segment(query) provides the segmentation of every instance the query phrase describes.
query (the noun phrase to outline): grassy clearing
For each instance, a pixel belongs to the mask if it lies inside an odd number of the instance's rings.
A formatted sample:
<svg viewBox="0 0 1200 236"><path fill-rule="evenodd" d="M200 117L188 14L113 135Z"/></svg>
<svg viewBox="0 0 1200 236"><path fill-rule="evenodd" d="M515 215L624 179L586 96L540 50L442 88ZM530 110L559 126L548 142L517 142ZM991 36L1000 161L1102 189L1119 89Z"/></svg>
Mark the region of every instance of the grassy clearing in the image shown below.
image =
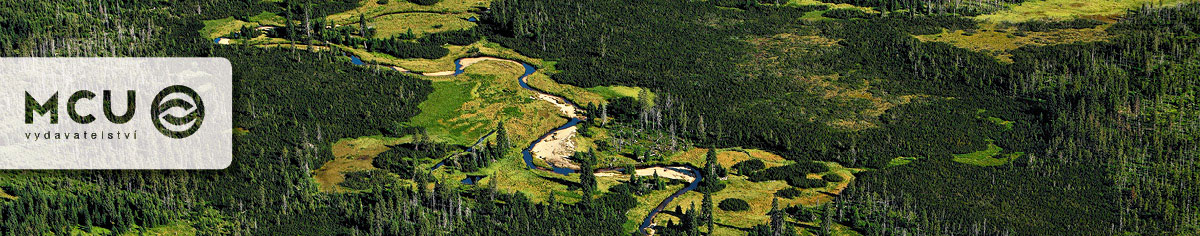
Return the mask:
<svg viewBox="0 0 1200 236"><path fill-rule="evenodd" d="M448 45L444 47L451 51L445 56L441 58L431 60L427 59L399 59L388 55L382 54L371 53L358 47L362 45L355 46L333 45L342 50L353 54L361 58L362 60L371 64L380 64L396 66L415 72L425 73L428 72L437 72L454 70L454 60L465 57L484 56L491 56L514 59L528 63L536 67L542 65L542 60L521 55L510 49L504 48L497 44L488 42L484 39L479 42L465 46ZM478 50L478 53L470 53L472 48ZM524 69L518 69L516 73L520 73Z"/></svg>
<svg viewBox="0 0 1200 236"><path fill-rule="evenodd" d="M1146 4L1176 5L1191 0L1048 0L1038 1L1034 0L1010 5L1008 9L989 14L977 16L976 19L995 23L1004 22L1022 22L1034 20L1067 20L1077 18L1090 18L1109 22L1113 22L1128 9L1134 9Z"/></svg>
<svg viewBox="0 0 1200 236"><path fill-rule="evenodd" d="M889 161L888 167L897 166L908 164L914 161L921 159L920 157L897 157Z"/></svg>
<svg viewBox="0 0 1200 236"><path fill-rule="evenodd" d="M474 142L463 136L469 136L473 134L460 133L456 135L451 135L450 131L463 128L482 126L487 124L465 124L468 122L458 122L450 123L459 115L458 110L462 108L464 104L474 98L472 91L479 83L463 81L439 81L432 83L434 91L418 106L422 112L405 124L426 128L427 132L438 141L460 144L468 144ZM479 133L484 131L476 131Z"/></svg>
<svg viewBox="0 0 1200 236"><path fill-rule="evenodd" d="M264 11L259 14L248 18L249 21L257 23L260 25L286 26L286 18L283 17L271 12Z"/></svg>
<svg viewBox="0 0 1200 236"><path fill-rule="evenodd" d="M623 97L631 97L636 99L640 99L640 95L644 90L648 95L651 102L655 101L656 94L648 89L639 87L617 86L596 86L598 87L587 88L587 90L608 99L613 99Z"/></svg>
<svg viewBox="0 0 1200 236"><path fill-rule="evenodd" d="M991 116L984 118L987 120L993 123L1001 126L1005 128L1005 130L1012 130L1014 122L1015 121L1009 121L996 117L992 117Z"/></svg>
<svg viewBox="0 0 1200 236"><path fill-rule="evenodd" d="M471 13L440 14L438 13L404 13L402 14L391 14L372 19L369 25L374 27L377 31L376 38L387 38L408 33L410 29L418 38L427 34L433 33L465 29L473 27L477 24L465 20L466 18L475 16L477 14Z"/></svg>
<svg viewBox="0 0 1200 236"><path fill-rule="evenodd" d="M325 163L319 168L313 171L313 177L318 185L318 189L323 192L343 192L347 190L339 185L345 180L345 173L348 172L377 169L372 164L373 158L379 154L388 150L389 146L403 143L412 142L411 137L393 138L378 136L372 136L352 139L342 139L332 144L331 149L332 154L335 158Z"/></svg>
<svg viewBox="0 0 1200 236"><path fill-rule="evenodd" d="M753 149L728 148L717 150L717 160L723 166L727 168L742 161L753 159L757 159L762 160L767 167L783 166L792 163L792 161L787 160L780 156L770 152ZM694 148L676 154L667 158L668 161L689 163L698 167L704 166L706 161L706 155L709 149L701 148Z"/></svg>
<svg viewBox="0 0 1200 236"><path fill-rule="evenodd" d="M1112 37L1105 30L1112 25L1101 25L1093 28L1077 29L1062 29L1045 32L1021 32L1014 28L1001 28L996 24L985 24L980 26L980 30L968 32L962 30L950 31L944 30L940 34L914 36L919 40L929 42L943 42L963 48L985 53L996 57L1000 62L1012 63L1010 51L1024 46L1036 46L1103 41Z"/></svg>
<svg viewBox="0 0 1200 236"><path fill-rule="evenodd" d="M841 4L829 3L824 2L817 0L789 0L787 5L801 6L806 5L825 5L832 9L853 8L861 10L868 13L878 13L878 11L870 7L865 7L842 3Z"/></svg>
<svg viewBox="0 0 1200 236"><path fill-rule="evenodd" d="M435 176L444 181L455 183L464 178L469 174L476 175L485 175L489 176L479 181L478 186L490 186L494 180L498 190L511 193L520 192L526 195L532 202L543 202L548 200L550 192L555 194L556 201L560 202L573 203L579 201L580 196L577 190L573 191L569 190L567 185L561 184L566 182L579 183L578 175L564 176L543 171L528 170L518 150L514 149L503 158L478 171L469 173L460 172L451 168L442 168L434 172Z"/></svg>
<svg viewBox="0 0 1200 236"><path fill-rule="evenodd" d="M204 27L200 30L200 34L204 36L207 39L217 38L240 30L244 26L251 26L255 24L235 19L232 17L227 17L227 18L203 21Z"/></svg>
<svg viewBox="0 0 1200 236"><path fill-rule="evenodd" d="M483 61L466 68L464 75L449 77L428 77L434 80L434 92L418 106L423 111L404 125L425 127L431 137L438 141L466 145L471 143L494 128L497 121L504 121L513 143L522 144L531 142L545 132L566 122L552 105L539 100L530 99L535 94L520 87L517 79L524 69L519 65L513 63L494 61Z"/></svg>
<svg viewBox="0 0 1200 236"><path fill-rule="evenodd" d="M582 107L590 103L598 105L607 104L606 98L608 97L588 89L579 88L574 86L561 84L554 81L548 76L540 73L531 76L525 80L530 86L547 92L552 94L559 95L573 102Z"/></svg>
<svg viewBox="0 0 1200 236"><path fill-rule="evenodd" d="M1020 156L1023 153L1015 152L998 157L1003 149L1000 147L993 144L991 140L987 140L989 141L987 149L975 152L963 154L955 154L952 160L956 162L973 165L982 166L995 166L1002 165Z"/></svg>
<svg viewBox="0 0 1200 236"><path fill-rule="evenodd" d="M428 6L420 5L400 0L394 0L382 5L373 0L364 0L359 8L354 9L344 12L331 15L325 18L339 24L345 24L356 23L360 15L367 17L375 17L383 15L405 12L421 11L430 12L455 13L464 13L476 8L485 8L489 6L491 0L443 0L436 4Z"/></svg>
<svg viewBox="0 0 1200 236"><path fill-rule="evenodd" d="M203 21L204 26L200 31L201 35L205 36L206 39L211 39L237 32L243 27L256 27L266 25L282 26L286 24L286 19L273 13L265 11L257 15L252 16L247 19L249 22L236 19L234 17L230 17L219 19Z"/></svg>
<svg viewBox="0 0 1200 236"><path fill-rule="evenodd" d="M738 198L746 201L752 206L746 211L725 211L718 208L713 209L717 219L717 223L743 228L747 228L768 222L769 217L766 213L770 210L772 200L775 199L775 192L790 187L785 181L750 182L745 176L729 176L726 182L727 187L723 190L713 194L713 201L716 203L728 198ZM779 198L779 204L783 207L791 205L802 205L811 207L826 203L834 198L829 194L839 194L854 178L853 174L862 170L843 167L836 163L824 163L830 167L830 171L811 175L808 178L818 178L826 174L837 174L842 176L845 180L835 183L830 183L826 188L803 189L804 195L793 199ZM693 191L684 194L675 199L664 211L671 211L660 215L654 220L661 225L666 224L669 219L677 223L681 220L673 214L676 206L680 206L685 211L694 203L699 211L703 194ZM647 207L643 210L640 204L635 210L631 210L631 214L637 215L636 219L640 222L651 207ZM716 226L721 229L726 227ZM679 188L671 188L675 191ZM660 202L662 198L658 198ZM717 232L721 232L719 228Z"/></svg>

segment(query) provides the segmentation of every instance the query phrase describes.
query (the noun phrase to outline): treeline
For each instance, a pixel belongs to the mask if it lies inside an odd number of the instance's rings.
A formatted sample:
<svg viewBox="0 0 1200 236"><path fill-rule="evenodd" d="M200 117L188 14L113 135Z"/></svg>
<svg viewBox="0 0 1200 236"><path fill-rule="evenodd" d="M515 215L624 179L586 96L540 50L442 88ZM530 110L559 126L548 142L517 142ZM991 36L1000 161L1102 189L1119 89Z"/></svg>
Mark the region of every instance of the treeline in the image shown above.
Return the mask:
<svg viewBox="0 0 1200 236"><path fill-rule="evenodd" d="M478 41L480 37L474 29L463 29L465 30L450 31L430 34L415 40L415 36L400 36L384 39L366 39L367 50L382 52L400 58L413 58L436 59L446 56L450 51L442 46L448 44L462 46L468 45Z"/></svg>
<svg viewBox="0 0 1200 236"><path fill-rule="evenodd" d="M89 183L38 174L34 174L42 177L25 181L18 186L6 186L4 192L20 197L13 200L0 199L0 218L0 234L11 235L35 235L44 232L70 232L81 227L87 233L93 226L120 232L132 232L142 227L166 224L179 219L187 206L181 199L168 199L167 196L127 191L115 186Z"/></svg>
<svg viewBox="0 0 1200 236"><path fill-rule="evenodd" d="M334 0L330 1L304 0L262 1L232 1L210 0L185 0L168 3L169 9L180 14L197 14L203 20L219 19L229 17L248 22L249 17L265 12L274 13L281 16L300 16L287 18L295 20L299 19L306 14L313 18L339 13L359 7L361 2L357 0Z"/></svg>

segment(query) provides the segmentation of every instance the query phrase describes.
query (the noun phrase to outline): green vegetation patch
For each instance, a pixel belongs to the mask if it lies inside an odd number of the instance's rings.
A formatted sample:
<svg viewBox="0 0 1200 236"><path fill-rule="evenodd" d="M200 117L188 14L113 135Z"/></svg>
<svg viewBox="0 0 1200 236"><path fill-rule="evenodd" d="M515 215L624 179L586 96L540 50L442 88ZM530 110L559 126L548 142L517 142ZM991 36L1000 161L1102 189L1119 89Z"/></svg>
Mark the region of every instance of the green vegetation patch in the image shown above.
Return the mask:
<svg viewBox="0 0 1200 236"><path fill-rule="evenodd" d="M648 95L650 100L653 101L656 96L654 93L645 88L624 86L597 86L595 87L587 88L588 91L594 92L608 99L623 97L631 97L636 99L640 99L640 95Z"/></svg>
<svg viewBox="0 0 1200 236"><path fill-rule="evenodd" d="M455 144L469 144L475 142L466 137L478 137L487 131L479 130L467 133L462 133L466 128L475 127L475 122L461 122L456 118L461 114L459 110L463 107L465 103L475 98L471 92L480 83L467 81L437 81L432 84L434 90L427 99L417 106L422 111L405 124L413 126L424 127L429 135L440 141Z"/></svg>
<svg viewBox="0 0 1200 236"><path fill-rule="evenodd" d="M894 158L889 162L887 166L889 167L894 166L898 166L908 164L912 162L920 159L920 157L897 157L895 158Z"/></svg>
<svg viewBox="0 0 1200 236"><path fill-rule="evenodd" d="M750 206L745 200L734 198L729 198L721 201L718 205L722 210L729 211L742 211L749 210Z"/></svg>
<svg viewBox="0 0 1200 236"><path fill-rule="evenodd" d="M953 161L966 164L981 166L998 166L1007 163L1012 159L1020 155L1019 152L1012 154L1018 154L1014 156L1010 154L999 156L1002 150L1004 149L992 143L992 140L988 140L988 144L987 149L975 152L963 154L955 154L953 160Z"/></svg>
<svg viewBox="0 0 1200 236"><path fill-rule="evenodd" d="M209 39L215 38L230 34L238 31L244 26L251 24L247 22L235 19L231 16L226 18L203 21L204 27L199 31L201 35Z"/></svg>
<svg viewBox="0 0 1200 236"><path fill-rule="evenodd" d="M1125 14L1127 10L1133 9L1147 4L1176 5L1190 0L1091 0L1087 1L1071 0L1044 0L1042 1L1027 1L1017 4L1010 4L1007 10L998 11L991 14L977 16L976 19L994 22L1020 22L1051 19L1056 20L1066 20L1081 17L1086 17L1109 21L1114 21L1121 15Z"/></svg>
<svg viewBox="0 0 1200 236"><path fill-rule="evenodd" d="M255 22L261 25L269 25L282 26L286 25L286 18L285 18L272 12L264 11L259 14L254 16L249 17L248 20L252 22Z"/></svg>
<svg viewBox="0 0 1200 236"><path fill-rule="evenodd" d="M474 27L475 23L469 22L463 19L475 16L475 14L471 13L443 14L439 13L403 13L401 14L391 14L372 19L370 25L376 29L375 38L387 38L407 34L411 32L414 36L420 37L432 33L460 30Z"/></svg>
<svg viewBox="0 0 1200 236"><path fill-rule="evenodd" d="M18 198L15 196L11 195L7 193L1 188L0 189L0 199L16 200Z"/></svg>

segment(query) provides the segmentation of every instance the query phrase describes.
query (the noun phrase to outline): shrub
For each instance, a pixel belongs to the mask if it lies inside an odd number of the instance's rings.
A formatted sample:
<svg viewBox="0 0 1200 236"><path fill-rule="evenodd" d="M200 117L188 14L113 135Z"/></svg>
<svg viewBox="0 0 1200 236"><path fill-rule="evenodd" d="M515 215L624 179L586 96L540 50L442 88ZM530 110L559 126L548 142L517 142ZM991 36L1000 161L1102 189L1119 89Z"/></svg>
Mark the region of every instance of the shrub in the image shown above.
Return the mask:
<svg viewBox="0 0 1200 236"><path fill-rule="evenodd" d="M794 176L802 176L809 173L819 173L829 171L828 167L823 164L809 161L810 162L800 162L789 165L769 168L759 171L753 172L753 174L749 175L751 181L784 180L786 180Z"/></svg>
<svg viewBox="0 0 1200 236"><path fill-rule="evenodd" d="M826 181L827 182L841 182L845 180L842 176L835 173L830 173L832 174L827 174L823 176L822 175L822 180Z"/></svg>
<svg viewBox="0 0 1200 236"><path fill-rule="evenodd" d="M735 169L739 175L748 175L754 172L765 168L765 164L761 160L755 159L751 159L734 164L731 168Z"/></svg>
<svg viewBox="0 0 1200 236"><path fill-rule="evenodd" d="M779 190L774 194L777 196L783 198L791 199L800 196L802 193L802 191L798 189L794 188L787 188Z"/></svg>
<svg viewBox="0 0 1200 236"><path fill-rule="evenodd" d="M721 201L718 205L719 208L726 211L744 211L749 209L749 206L747 202L743 200L735 198L729 198Z"/></svg>
<svg viewBox="0 0 1200 236"><path fill-rule="evenodd" d="M827 183L823 180L819 179L810 179L804 176L795 176L786 179L787 183L792 186L799 188L803 188L807 189L810 188L814 188L825 187Z"/></svg>
<svg viewBox="0 0 1200 236"><path fill-rule="evenodd" d="M370 189L375 186L388 186L394 183L395 179L385 171L379 170L372 170L368 171L359 171L346 173L344 181L338 184L344 187L361 190Z"/></svg>
<svg viewBox="0 0 1200 236"><path fill-rule="evenodd" d="M839 9L834 9L824 12L822 16L831 18L842 19L847 19L858 18L869 19L875 16L857 9L849 8L841 8Z"/></svg>
<svg viewBox="0 0 1200 236"><path fill-rule="evenodd" d="M411 2L420 5L424 5L428 6L429 5L433 5L441 1L439 0L408 0Z"/></svg>
<svg viewBox="0 0 1200 236"><path fill-rule="evenodd" d="M389 3L389 0L378 0L377 3L377 4L382 5L384 5Z"/></svg>

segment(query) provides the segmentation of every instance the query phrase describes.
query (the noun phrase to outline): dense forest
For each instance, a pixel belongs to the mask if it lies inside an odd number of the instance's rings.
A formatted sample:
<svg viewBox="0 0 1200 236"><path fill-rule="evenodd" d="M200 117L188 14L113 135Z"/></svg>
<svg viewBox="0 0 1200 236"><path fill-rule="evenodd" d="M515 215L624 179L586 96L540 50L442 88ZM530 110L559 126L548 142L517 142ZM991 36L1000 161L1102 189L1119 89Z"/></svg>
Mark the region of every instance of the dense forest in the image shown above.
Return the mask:
<svg viewBox="0 0 1200 236"><path fill-rule="evenodd" d="M587 113L612 115L621 125L676 135L702 146L759 148L780 154L795 164L767 167L760 161L745 161L731 166L707 165L700 189L709 206L673 210L680 220L661 227L664 235L697 235L711 220L712 205L726 211L744 211L752 206L735 197L713 203L708 194L724 190L719 178L736 174L754 181L784 181L790 186L774 196L794 199L800 190L842 181L837 174L803 179L804 174L829 171L819 160L868 169L831 203L815 208L772 204L769 221L743 231L753 235L790 235L797 232L784 217L825 224L838 223L866 235L927 234L1117 234L1184 235L1200 232L1199 109L1195 99L1200 62L1200 2L1167 7L1149 5L1129 11L1104 31L1113 36L1105 41L1022 47L1012 51L1012 63L946 43L922 41L912 37L956 30L977 30L980 22L964 17L989 13L1021 0L981 1L960 6L952 1L828 0L874 8L879 12L785 5L778 1L700 1L654 0L636 2L525 0L494 0L473 29L372 39L366 27L329 27L320 17L361 6L360 1L217 1L25 0L0 2L0 56L224 57L234 64L235 109L234 162L228 169L209 171L0 171L0 192L20 198L0 198L0 235L30 235L106 229L125 234L182 222L206 235L508 235L625 235L626 213L638 204L636 197L683 182L634 175L603 192L595 190L591 151L575 156L585 166L579 186L586 197L569 204L554 198L533 200L523 193L498 191L496 186L468 186L437 178L418 164L438 160L465 171L483 169L513 147L505 141L467 149L435 143L398 144L372 161L380 170L348 173L342 186L356 191L332 194L319 192L311 172L333 158L330 145L339 139L378 135L394 137L423 134L422 129L397 125L420 113L417 106L433 92L431 82L408 74L353 65L340 52L258 48L246 45L218 45L198 34L204 20L232 17L243 20L264 11L318 26L313 35L291 21L268 33L280 39L352 45L401 58L438 58L447 54L444 45L466 45L484 38L525 55L557 62L550 77L558 82L584 87L611 85L646 87L658 94L653 104L629 98L612 99L602 110L590 105ZM1033 21L1010 25L1023 33L1095 27L1104 23L1084 18L1070 21ZM995 167L973 166L954 161L956 156L994 147L1015 158ZM907 95L911 101L880 109L868 101L822 96L827 88L862 91L891 101ZM897 157L919 157L912 164L892 165ZM832 125L847 119L869 125L851 127ZM774 41L809 35L804 41L784 41L785 49ZM825 20L804 19L816 10ZM255 36L256 31L243 27L243 37ZM432 6L440 1L420 0L413 3Z"/></svg>
<svg viewBox="0 0 1200 236"><path fill-rule="evenodd" d="M904 156L921 156L925 162L867 173L839 201L838 212L851 211L859 214L838 213L837 221L868 232L891 234L901 232L962 232L1036 234L1067 232L1114 234L1121 232L1194 232L1197 226L1196 187L1186 180L1196 179L1195 106L1191 103L1196 86L1188 77L1196 74L1197 3L1163 8L1148 6L1131 11L1108 31L1117 37L1108 41L1019 48L1012 64L1002 63L987 55L947 44L917 41L912 35L936 34L943 29L975 29L976 21L954 15L954 11L907 11L880 17L847 12L827 16L854 20L816 21L799 20L806 9L755 4L742 5L740 10L719 9L702 2L649 1L641 5L600 2L582 3L530 0L506 0L493 3L489 38L526 54L560 60L555 80L584 87L600 85L630 85L651 87L679 101L637 111L652 128L679 127L689 139L721 146L752 146L777 151L794 160L824 160L883 169L891 159ZM839 115L831 112L856 106L817 100L780 74L802 76L837 74L852 87L868 81L881 92L940 97L894 107L878 117L879 127L850 132L810 120ZM833 48L777 58L788 67L764 68L745 65L756 60L743 56L762 50L741 39L788 33L810 33L839 40ZM1008 165L979 169L949 161L952 155L983 150L992 142L1019 157ZM1085 20L1050 24L1037 22L1018 25L1019 30L1034 31L1095 26ZM911 8L902 1L850 2L889 9ZM1009 127L997 125L989 117L1011 122ZM897 210L912 213L905 217L890 215Z"/></svg>

